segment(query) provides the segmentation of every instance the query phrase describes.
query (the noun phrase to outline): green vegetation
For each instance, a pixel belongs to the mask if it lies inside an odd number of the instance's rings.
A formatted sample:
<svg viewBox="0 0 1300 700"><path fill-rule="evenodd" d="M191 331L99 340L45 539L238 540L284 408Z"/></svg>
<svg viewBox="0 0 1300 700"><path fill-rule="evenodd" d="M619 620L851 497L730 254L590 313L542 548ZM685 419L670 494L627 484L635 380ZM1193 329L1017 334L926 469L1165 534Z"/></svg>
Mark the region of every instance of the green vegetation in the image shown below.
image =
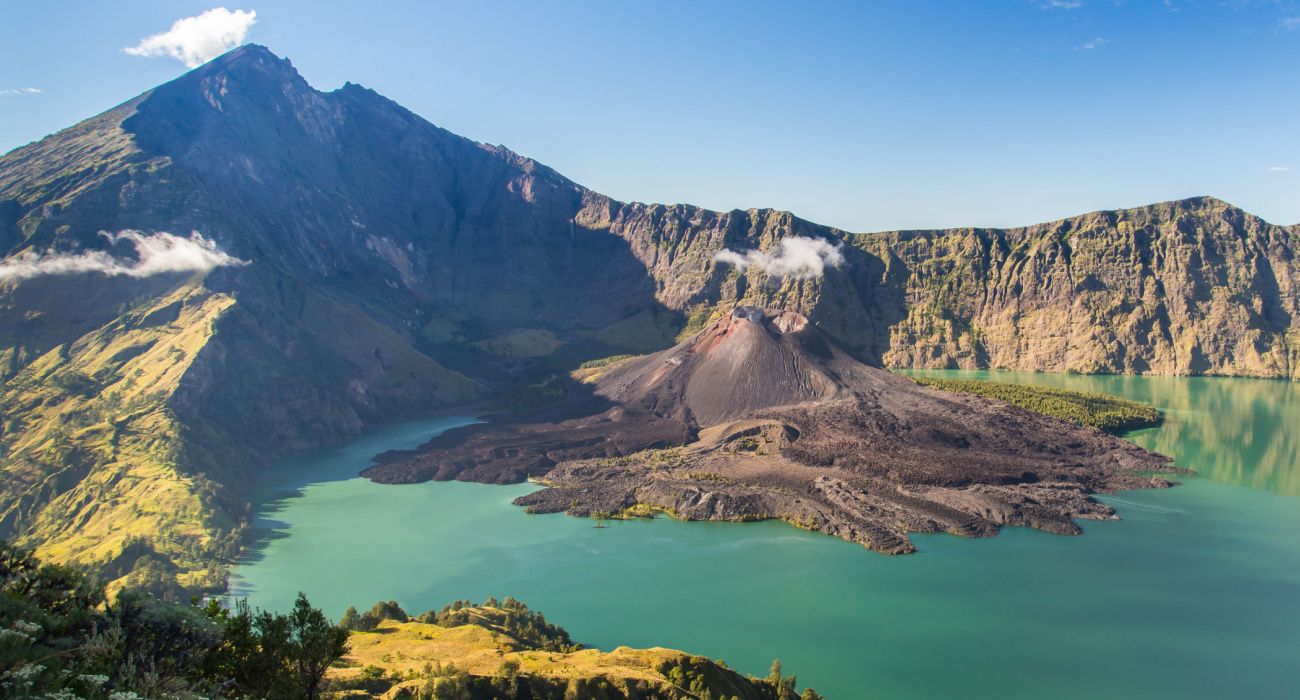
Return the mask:
<svg viewBox="0 0 1300 700"><path fill-rule="evenodd" d="M565 630L513 598L489 599L479 606L463 600L412 618L394 601L379 602L363 615L351 607L337 627L301 593L288 614L252 610L241 600L228 609L215 600L177 604L127 586L109 603L104 588L71 567L42 563L29 552L0 540L0 697L22 700L117 700L225 698L283 700L377 697L476 700L568 699L585 700L669 698L679 700L818 700L815 691L796 692L796 678L782 675L776 662L768 679L742 677L719 662L666 649L598 651L573 642Z"/></svg>
<svg viewBox="0 0 1300 700"><path fill-rule="evenodd" d="M1079 425L1093 427L1110 432L1118 432L1157 425L1162 421L1162 415L1154 406L1102 394L1071 391L1057 388L1024 385L978 380L951 379L927 377L911 377L918 383L941 390L987 397L1003 401L1024 409L1068 421Z"/></svg>
<svg viewBox="0 0 1300 700"><path fill-rule="evenodd" d="M331 671L330 686L336 697L371 697L473 700L521 700L525 698L564 700L818 700L822 697L810 689L798 694L795 677L782 675L776 662L773 675L763 679L742 676L718 661L666 649L632 649L623 646L608 652L591 649L554 650L527 644L476 622L446 626L428 622L384 620L374 631L353 633L350 653ZM506 602L499 608L462 605L455 613L472 616L482 612L505 610Z"/></svg>
<svg viewBox="0 0 1300 700"><path fill-rule="evenodd" d="M441 609L428 611L418 616L411 617L394 601L377 602L368 612L359 615L355 607L351 607L345 612L339 627L352 631L372 632L384 621L403 623L415 621L447 628L469 625L477 625L514 639L519 647L561 652L577 651L582 645L574 643L563 628L547 622L540 612L532 611L523 603L511 597L499 601L493 596L480 605L467 600L457 600Z"/></svg>
<svg viewBox="0 0 1300 700"><path fill-rule="evenodd" d="M140 698L223 698L312 699L320 697L327 669L347 652L347 632L334 625L301 594L289 615L254 610L242 602L227 610L213 600L204 605L171 603L134 589L121 589L110 604L102 588L69 567L42 563L27 551L0 541L0 695L9 698L134 700Z"/></svg>
<svg viewBox="0 0 1300 700"><path fill-rule="evenodd" d="M382 601L374 604L370 610L363 614L358 614L356 607L349 607L340 622L340 627L350 631L369 631L375 629L383 620L407 621L409 617L396 601Z"/></svg>
<svg viewBox="0 0 1300 700"><path fill-rule="evenodd" d="M495 357L504 358L536 358L551 355L565 344L552 331L535 329L515 329L508 332L486 339L471 343L472 346Z"/></svg>
<svg viewBox="0 0 1300 700"><path fill-rule="evenodd" d="M607 519L631 519L636 518L651 519L660 513L668 513L668 509L640 502L621 510L620 513L611 516Z"/></svg>
<svg viewBox="0 0 1300 700"><path fill-rule="evenodd" d="M567 653L581 649L582 645L573 642L566 630L547 621L542 613L531 610L523 603L508 596L500 602L493 596L479 606L467 600L457 600L439 610L426 612L417 618L419 622L451 628L467 625L477 625L514 639L520 647Z"/></svg>
<svg viewBox="0 0 1300 700"><path fill-rule="evenodd" d="M242 533L236 508L223 501L226 496L207 454L197 448L199 434L186 428L170 405L184 376L234 302L231 297L184 284L170 292L127 307L118 318L81 336L75 343L59 345L28 358L25 365L0 381L0 412L7 421L0 439L0 513L4 514L0 535L35 550L43 560L85 567L115 584L179 599L187 592L221 590L226 580L220 564L235 555ZM152 326L144 321L172 308L179 310L170 323Z"/></svg>
<svg viewBox="0 0 1300 700"><path fill-rule="evenodd" d="M706 304L700 304L690 308L687 313L684 325L676 337L676 342L681 342L693 336L705 327L722 311Z"/></svg>
<svg viewBox="0 0 1300 700"><path fill-rule="evenodd" d="M575 381L585 384L593 384L601 379L605 373L625 361L641 356L633 354L616 354L609 356L585 361L576 369L571 372L569 376Z"/></svg>
<svg viewBox="0 0 1300 700"><path fill-rule="evenodd" d="M617 354L611 356L589 360L580 364L579 369L581 370L602 368L637 356L633 354Z"/></svg>

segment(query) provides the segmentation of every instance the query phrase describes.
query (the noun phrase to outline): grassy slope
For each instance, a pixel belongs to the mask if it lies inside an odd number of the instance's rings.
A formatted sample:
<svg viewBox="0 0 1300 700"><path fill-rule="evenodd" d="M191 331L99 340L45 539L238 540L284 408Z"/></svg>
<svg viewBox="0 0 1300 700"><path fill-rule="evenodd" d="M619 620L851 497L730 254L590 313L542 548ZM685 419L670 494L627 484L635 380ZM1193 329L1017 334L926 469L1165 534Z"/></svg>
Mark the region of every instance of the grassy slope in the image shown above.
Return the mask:
<svg viewBox="0 0 1300 700"><path fill-rule="evenodd" d="M1077 424L1114 432L1158 425L1162 419L1160 412L1150 405L1103 394L1072 391L1056 388L1013 384L979 380L950 379L926 377L911 377L917 383L947 391L977 395L1004 401L1023 409L1040 413Z"/></svg>
<svg viewBox="0 0 1300 700"><path fill-rule="evenodd" d="M215 322L235 304L233 298L192 285L182 285L170 294L152 300L69 343L49 349L0 386L0 409L5 419L0 466L6 485L0 500L5 519L22 528L21 544L36 546L41 557L51 560L108 567L114 579L131 573L115 567L114 560L142 539L169 555L188 570L178 578L181 585L198 586L216 574L211 569L213 554L230 545L215 541L221 531L232 532L235 523L215 509L203 495L213 488L202 476L182 473L177 466L181 430L166 404L196 356L212 336ZM164 565L156 558L141 565Z"/></svg>
<svg viewBox="0 0 1300 700"><path fill-rule="evenodd" d="M75 294L47 293L73 283L66 278L42 278L7 287L0 296L0 326L12 344L0 349L0 492L0 534L37 550L43 559L86 566L111 581L161 592L210 590L224 587L225 565L237 551L247 510L243 494L255 471L289 450L352 438L368 424L433 405L467 400L477 391L475 384L413 349L403 338L350 305L312 293L302 296L288 311L265 303L266 290L252 283L239 295L211 290L202 277L143 281L83 276Z"/></svg>
<svg viewBox="0 0 1300 700"><path fill-rule="evenodd" d="M699 690L706 689L711 697L774 698L771 686L764 681L747 678L710 659L664 648L638 649L622 647L606 652L588 648L564 653L535 648L498 631L475 624L446 627L428 623L385 620L371 632L352 632L349 654L329 673L335 688L357 687L366 673L381 669L388 680L390 698L404 689L413 695L428 682L426 663L435 667L452 665L479 680L497 678L505 662L517 663L519 677L538 679L537 687L546 687L559 696L573 681L583 681L590 689L604 687L604 694L590 697L635 697L688 698L703 697ZM486 616L499 617L510 612L496 608L480 608ZM369 696L367 692L353 691L357 697Z"/></svg>
<svg viewBox="0 0 1300 700"><path fill-rule="evenodd" d="M115 582L160 591L213 589L224 585L224 565L236 552L247 508L241 493L255 470L286 451L347 439L374 422L474 396L478 386L415 350L406 339L347 300L334 299L267 271L248 269L249 274L212 289L204 278L167 275L138 279L81 273L0 282L0 535L36 549L45 560L82 565ZM135 114L145 95L30 146L0 156L0 249L44 251L68 230L98 244L97 229L114 228L117 214L133 199L157 201L164 222L170 207L185 212L205 206L165 158L144 154L121 123ZM36 214L13 219L14 203ZM135 216L130 225L149 227L149 217ZM59 226L44 220L46 211L59 213Z"/></svg>

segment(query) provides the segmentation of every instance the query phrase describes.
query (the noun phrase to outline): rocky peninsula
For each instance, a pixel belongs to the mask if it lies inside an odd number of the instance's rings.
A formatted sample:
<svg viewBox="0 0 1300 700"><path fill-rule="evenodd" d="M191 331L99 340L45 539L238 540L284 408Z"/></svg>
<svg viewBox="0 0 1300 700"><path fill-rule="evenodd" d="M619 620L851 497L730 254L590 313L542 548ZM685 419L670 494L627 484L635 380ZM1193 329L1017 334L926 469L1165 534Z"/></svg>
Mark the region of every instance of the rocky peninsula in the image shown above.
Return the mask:
<svg viewBox="0 0 1300 700"><path fill-rule="evenodd" d="M741 306L686 341L661 352L613 364L586 377L592 393L552 407L446 433L416 451L387 453L363 475L385 484L454 479L498 483L537 479L548 487L515 501L533 511L600 517L626 517L664 512L689 520L752 520L776 518L894 555L914 551L909 532L944 532L973 537L993 536L1002 525L1021 525L1064 534L1079 534L1075 518L1113 519L1115 510L1091 498L1094 493L1171 485L1153 473L1178 471L1167 458L1100 431L1019 409L1001 401L933 389L857 360L802 315L786 311Z"/></svg>

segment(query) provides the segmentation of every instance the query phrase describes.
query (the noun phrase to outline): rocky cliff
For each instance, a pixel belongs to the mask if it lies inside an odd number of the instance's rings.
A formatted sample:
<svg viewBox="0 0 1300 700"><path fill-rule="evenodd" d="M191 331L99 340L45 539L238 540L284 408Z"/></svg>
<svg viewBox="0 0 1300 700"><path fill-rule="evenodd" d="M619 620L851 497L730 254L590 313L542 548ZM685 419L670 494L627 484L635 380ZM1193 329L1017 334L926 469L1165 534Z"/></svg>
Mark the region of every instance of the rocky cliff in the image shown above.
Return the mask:
<svg viewBox="0 0 1300 700"><path fill-rule="evenodd" d="M884 360L893 366L978 367L1093 373L1206 374L1300 378L1300 243L1296 231L1276 226L1213 198L1197 198L1134 209L1097 213L1019 229L906 232L866 236L866 247L907 268L907 316L892 328Z"/></svg>
<svg viewBox="0 0 1300 700"><path fill-rule="evenodd" d="M686 206L626 205L590 195L579 220L625 237L656 282L656 298L667 307L685 311L750 304L783 308L804 314L866 358L894 367L983 368L1100 373L1200 374L1300 378L1300 236L1295 229L1273 225L1221 201L1203 197L1133 209L1094 213L1017 229L962 229L853 234L812 224L784 212L757 210L717 213ZM759 269L740 274L713 259L721 249L770 249L779 241L796 235L844 241L846 262L817 279L773 279Z"/></svg>

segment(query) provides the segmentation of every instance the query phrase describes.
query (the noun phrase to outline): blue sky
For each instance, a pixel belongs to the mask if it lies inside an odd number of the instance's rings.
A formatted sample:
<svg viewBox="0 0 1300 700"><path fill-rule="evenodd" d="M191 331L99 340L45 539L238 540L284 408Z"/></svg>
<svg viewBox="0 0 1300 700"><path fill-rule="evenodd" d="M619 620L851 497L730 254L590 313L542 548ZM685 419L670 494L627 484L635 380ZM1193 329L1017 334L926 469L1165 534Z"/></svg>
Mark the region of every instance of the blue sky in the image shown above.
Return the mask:
<svg viewBox="0 0 1300 700"><path fill-rule="evenodd" d="M224 6L257 14L245 37L289 58L315 87L328 91L349 80L375 89L447 129L534 157L586 186L624 200L691 203L718 209L773 207L853 231L950 226L1028 224L1078 213L1201 194L1214 194L1280 224L1300 223L1300 0L1041 0L834 2L327 2L250 0ZM124 53L177 20L221 5L189 1L45 2L13 0L0 8L0 151L6 151L92 115L186 71L182 61Z"/></svg>

